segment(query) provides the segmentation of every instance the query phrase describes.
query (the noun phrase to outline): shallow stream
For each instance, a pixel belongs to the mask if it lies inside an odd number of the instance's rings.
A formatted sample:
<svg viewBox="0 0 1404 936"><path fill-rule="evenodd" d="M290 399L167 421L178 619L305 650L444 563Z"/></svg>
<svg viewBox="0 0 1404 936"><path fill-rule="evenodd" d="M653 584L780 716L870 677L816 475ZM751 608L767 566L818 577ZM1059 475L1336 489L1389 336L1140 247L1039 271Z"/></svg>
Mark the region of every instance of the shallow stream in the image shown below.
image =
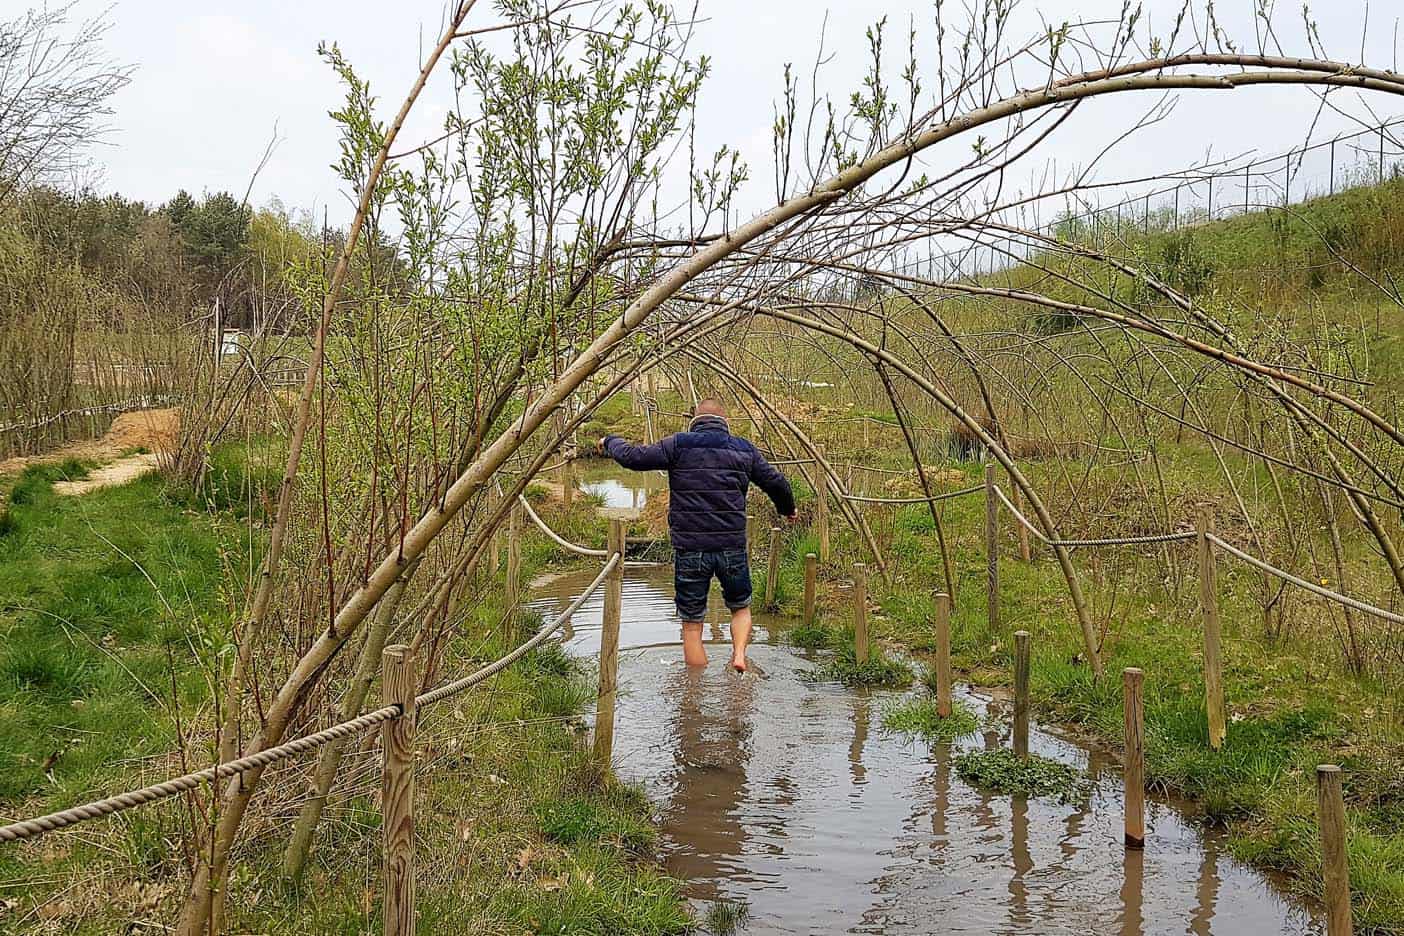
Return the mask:
<svg viewBox="0 0 1404 936"><path fill-rule="evenodd" d="M1030 741L1033 751L1074 765L1088 777L1087 789L1068 802L991 796L967 785L955 774L952 746L913 740L883 730L881 713L903 693L855 691L803 679L816 657L780 641L787 622L757 616L751 675L738 678L727 671L727 625L708 623L709 667L697 672L683 667L672 605L671 571L665 568L627 572L624 591L615 754L616 772L645 786L659 809L666 864L700 908L715 900L745 901L751 911L745 933L828 934L1030 933L1047 934L1305 934L1325 931L1309 911L1286 897L1275 883L1226 855L1221 838L1204 832L1171 803L1149 803L1146 851L1126 850L1121 843L1122 787L1119 764L1105 754L1035 726ZM562 639L570 653L591 657L598 651L601 599L597 593L577 614ZM590 583L593 569L538 581L534 606L550 617ZM955 745L955 750L1008 743L992 730ZM968 691L964 699L982 715L995 702ZM724 622L726 610L715 604L708 621Z"/></svg>

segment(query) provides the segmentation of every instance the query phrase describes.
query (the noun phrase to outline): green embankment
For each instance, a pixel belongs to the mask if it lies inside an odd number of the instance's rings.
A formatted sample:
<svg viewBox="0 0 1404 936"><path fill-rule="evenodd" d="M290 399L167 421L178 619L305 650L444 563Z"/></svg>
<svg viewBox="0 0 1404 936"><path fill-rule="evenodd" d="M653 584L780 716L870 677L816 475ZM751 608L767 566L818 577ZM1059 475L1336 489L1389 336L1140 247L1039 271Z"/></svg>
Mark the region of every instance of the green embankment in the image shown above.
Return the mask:
<svg viewBox="0 0 1404 936"><path fill-rule="evenodd" d="M209 487L199 495L168 487L158 476L73 498L54 495L51 482L86 471L81 463L31 468L12 483L0 543L0 807L6 819L36 815L187 770L174 752L184 731L194 758L208 758L209 688L251 560L247 513L277 475L249 477L239 468L245 458L217 451ZM422 854L418 908L428 932L530 931L660 934L682 932L691 922L675 881L661 873L652 857L655 834L648 803L638 791L598 774L582 747L579 710L593 698L593 683L581 669L548 644L476 691L428 712L421 722L417 840ZM183 801L171 800L0 850L0 933L103 934L125 930L137 921L172 919L185 888L189 814ZM379 819L374 751L348 758L346 785L335 792L302 884L292 889L279 876L288 816L255 818L232 881L233 927L248 932L354 934L379 929ZM451 674L497 655L538 623L527 616L504 629L502 608L490 601L476 610L445 655ZM548 560L552 550L533 538L523 553L527 572ZM269 780L286 797L292 772ZM583 531L587 504L565 526Z"/></svg>

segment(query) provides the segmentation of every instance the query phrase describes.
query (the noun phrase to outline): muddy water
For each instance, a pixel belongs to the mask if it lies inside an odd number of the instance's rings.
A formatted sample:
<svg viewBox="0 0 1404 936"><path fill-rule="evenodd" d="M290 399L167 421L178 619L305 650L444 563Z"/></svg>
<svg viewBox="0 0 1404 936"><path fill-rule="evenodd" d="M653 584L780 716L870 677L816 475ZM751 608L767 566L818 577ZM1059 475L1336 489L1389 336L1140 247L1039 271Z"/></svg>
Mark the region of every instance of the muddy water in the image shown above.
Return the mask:
<svg viewBox="0 0 1404 936"><path fill-rule="evenodd" d="M582 461L583 468L579 488L586 493L600 497L605 508L642 509L646 504L650 493L664 489L666 485L664 475L658 472L625 472L612 462L601 460Z"/></svg>
<svg viewBox="0 0 1404 936"><path fill-rule="evenodd" d="M759 672L741 679L726 673L726 626L709 623L710 667L693 672L680 665L679 632L672 618L669 570L629 572L624 590L615 762L619 775L644 784L659 807L667 865L698 904L721 899L745 901L751 910L747 933L840 934L1016 933L1065 934L1299 934L1324 932L1308 912L1285 899L1269 881L1225 855L1220 839L1206 836L1166 803L1151 803L1146 851L1126 851L1120 843L1121 781L1117 763L1046 731L1031 732L1032 749L1076 766L1089 777L1088 789L1069 803L988 796L964 784L954 772L951 746L913 742L883 731L881 713L900 693L862 693L800 679L814 658L777 642L784 623L758 618L751 658ZM562 608L594 575L588 571L538 582L536 606L547 615ZM573 653L590 656L598 649L599 598L580 611L563 640ZM1008 740L987 732L955 747L996 746ZM983 713L990 700L968 693L965 700ZM708 621L726 620L717 606Z"/></svg>

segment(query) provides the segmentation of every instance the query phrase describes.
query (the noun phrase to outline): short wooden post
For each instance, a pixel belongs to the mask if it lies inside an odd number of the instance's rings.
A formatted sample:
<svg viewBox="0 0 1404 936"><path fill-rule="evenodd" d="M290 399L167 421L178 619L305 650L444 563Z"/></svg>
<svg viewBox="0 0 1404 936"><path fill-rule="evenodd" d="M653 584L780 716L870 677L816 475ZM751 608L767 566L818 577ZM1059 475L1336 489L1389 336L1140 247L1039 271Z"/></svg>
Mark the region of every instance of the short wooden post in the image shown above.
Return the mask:
<svg viewBox="0 0 1404 936"><path fill-rule="evenodd" d="M782 532L779 527L771 527L767 564L764 603L765 609L773 609L776 605L776 595L778 584L780 560L780 541Z"/></svg>
<svg viewBox="0 0 1404 936"><path fill-rule="evenodd" d="M819 457L815 460L815 471L818 533L819 539L819 560L827 565L831 556L831 545L829 507L829 484L826 470L823 463L825 448L819 444L816 448Z"/></svg>
<svg viewBox="0 0 1404 936"><path fill-rule="evenodd" d="M1341 771L1338 765L1324 764L1317 766L1318 814L1322 851L1322 875L1324 885L1328 936L1352 936L1352 922L1346 830Z"/></svg>
<svg viewBox="0 0 1404 936"><path fill-rule="evenodd" d="M1025 525L1016 520L1015 525L1018 536L1018 554L1021 561L1026 563L1031 561L1031 548L1029 531ZM1022 496L1019 487L1011 481L1010 488L1010 495L1014 507L1022 512Z"/></svg>
<svg viewBox="0 0 1404 936"><path fill-rule="evenodd" d="M987 611L989 627L992 633L997 633L1000 625L999 602L999 571L998 538L999 506L995 489L995 465L989 462L985 469L985 485L986 507L985 540L987 559Z"/></svg>
<svg viewBox="0 0 1404 936"><path fill-rule="evenodd" d="M1013 744L1015 755L1026 760L1028 756L1029 719L1030 637L1029 632L1022 630L1015 632L1014 703Z"/></svg>
<svg viewBox="0 0 1404 936"><path fill-rule="evenodd" d="M757 540L756 524L756 517L752 514L748 514L746 518L746 523L747 541L748 547Z"/></svg>
<svg viewBox="0 0 1404 936"><path fill-rule="evenodd" d="M817 555L813 553L806 553L804 560L804 588L803 611L803 624L813 626L816 620L817 584Z"/></svg>
<svg viewBox="0 0 1404 936"><path fill-rule="evenodd" d="M1138 668L1127 668L1123 671L1124 691L1124 722L1125 742L1124 765L1125 807L1125 843L1127 847L1142 848L1145 840L1143 701L1143 672Z"/></svg>
<svg viewBox="0 0 1404 936"><path fill-rule="evenodd" d="M1196 532L1200 586L1200 601L1203 619L1204 639L1204 675L1209 744L1215 751L1223 745L1226 735L1226 724L1222 676L1221 633L1217 596L1216 564L1213 546L1207 537L1214 530L1213 517L1208 508L1201 506L1197 514Z"/></svg>
<svg viewBox="0 0 1404 936"><path fill-rule="evenodd" d="M854 646L856 662L860 665L866 664L869 658L869 642L867 612L867 588L866 567L865 563L855 563L853 567L854 583Z"/></svg>
<svg viewBox="0 0 1404 936"><path fill-rule="evenodd" d="M947 593L937 593L935 601L936 657L937 703L938 715L943 718L949 717L953 711L952 700L951 639L950 630L951 598Z"/></svg>
<svg viewBox="0 0 1404 936"><path fill-rule="evenodd" d="M382 693L385 703L401 705L402 716L382 725L382 819L384 894L384 936L413 936L415 929L414 791L415 787L414 762L417 713L414 700L417 689L416 659L408 646L396 645L385 648L382 654Z"/></svg>
<svg viewBox="0 0 1404 936"><path fill-rule="evenodd" d="M599 660L600 668L594 738L594 756L601 768L607 769L611 765L616 703L618 654L622 608L623 566L622 557L625 550L625 530L623 521L612 518L609 522L606 557L618 554L621 559L605 580Z"/></svg>
<svg viewBox="0 0 1404 936"><path fill-rule="evenodd" d="M565 507L570 508L573 503L575 488L573 465L568 457L563 461L560 471L560 481L562 489L562 500Z"/></svg>
<svg viewBox="0 0 1404 936"><path fill-rule="evenodd" d="M520 597L520 570L521 508L519 503L513 505L509 515L507 538L506 594L508 606L515 609Z"/></svg>

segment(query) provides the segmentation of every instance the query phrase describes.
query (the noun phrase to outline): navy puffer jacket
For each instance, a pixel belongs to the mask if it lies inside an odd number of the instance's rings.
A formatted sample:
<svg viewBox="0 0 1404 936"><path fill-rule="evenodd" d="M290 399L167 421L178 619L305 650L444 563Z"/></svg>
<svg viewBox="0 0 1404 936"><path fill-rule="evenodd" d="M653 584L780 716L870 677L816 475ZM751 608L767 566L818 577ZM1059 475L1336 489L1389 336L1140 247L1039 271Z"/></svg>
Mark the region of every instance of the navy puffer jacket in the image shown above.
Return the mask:
<svg viewBox="0 0 1404 936"><path fill-rule="evenodd" d="M789 481L763 457L751 442L732 435L723 417L701 415L692 421L689 431L670 436L653 445L634 445L615 435L604 439L604 451L623 467L635 470L668 470L670 491L669 524L673 546L676 550L709 552L746 548L746 498L749 485L753 481L769 496L782 516L792 516L796 509Z"/></svg>

